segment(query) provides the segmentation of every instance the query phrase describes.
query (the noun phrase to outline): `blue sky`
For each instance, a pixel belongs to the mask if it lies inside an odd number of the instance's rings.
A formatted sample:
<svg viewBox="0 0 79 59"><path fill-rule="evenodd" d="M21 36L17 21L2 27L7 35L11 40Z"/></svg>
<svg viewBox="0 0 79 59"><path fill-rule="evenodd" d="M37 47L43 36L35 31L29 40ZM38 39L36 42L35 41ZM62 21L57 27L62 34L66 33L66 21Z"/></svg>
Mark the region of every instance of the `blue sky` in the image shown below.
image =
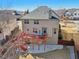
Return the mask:
<svg viewBox="0 0 79 59"><path fill-rule="evenodd" d="M25 10L29 9L32 10L39 6L48 6L53 9L57 9L68 8L79 8L79 0L0 0L0 8L4 8L2 9L6 8L10 9L8 8L12 9L21 10Z"/></svg>

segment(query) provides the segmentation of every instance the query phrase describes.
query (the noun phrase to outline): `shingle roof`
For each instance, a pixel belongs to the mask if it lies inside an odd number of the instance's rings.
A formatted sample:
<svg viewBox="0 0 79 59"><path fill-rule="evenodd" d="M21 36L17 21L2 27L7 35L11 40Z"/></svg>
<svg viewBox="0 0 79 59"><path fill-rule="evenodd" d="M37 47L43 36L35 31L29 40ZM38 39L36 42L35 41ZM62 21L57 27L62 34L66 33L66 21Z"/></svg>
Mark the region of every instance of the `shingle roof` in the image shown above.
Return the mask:
<svg viewBox="0 0 79 59"><path fill-rule="evenodd" d="M70 12L72 15L75 11L79 10L79 9L72 8L74 9L69 9L65 12Z"/></svg>
<svg viewBox="0 0 79 59"><path fill-rule="evenodd" d="M0 21L12 20L16 18L20 18L22 15L16 15L12 13L15 13L15 11L14 10L0 10ZM17 11L16 12L17 12Z"/></svg>
<svg viewBox="0 0 79 59"><path fill-rule="evenodd" d="M15 16L11 14L0 14L0 21L12 20L15 19Z"/></svg>
<svg viewBox="0 0 79 59"><path fill-rule="evenodd" d="M49 19L50 14L49 16L50 13L49 11L50 9L52 13L51 16L53 16L57 18L58 18L58 15L51 9L46 6L41 6L39 7L33 11L28 14L27 14L20 19Z"/></svg>
<svg viewBox="0 0 79 59"><path fill-rule="evenodd" d="M14 13L14 10L0 10L0 14L8 14L6 13L10 14Z"/></svg>
<svg viewBox="0 0 79 59"><path fill-rule="evenodd" d="M65 14L66 10L67 9L58 9L60 10L55 10L55 11L60 17Z"/></svg>

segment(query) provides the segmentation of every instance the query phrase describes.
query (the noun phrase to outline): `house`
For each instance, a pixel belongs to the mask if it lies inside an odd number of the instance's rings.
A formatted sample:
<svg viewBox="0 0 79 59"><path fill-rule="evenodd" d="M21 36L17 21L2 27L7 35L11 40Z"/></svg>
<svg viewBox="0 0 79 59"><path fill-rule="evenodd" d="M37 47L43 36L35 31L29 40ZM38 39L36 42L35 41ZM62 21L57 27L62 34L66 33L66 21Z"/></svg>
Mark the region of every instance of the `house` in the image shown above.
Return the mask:
<svg viewBox="0 0 79 59"><path fill-rule="evenodd" d="M41 6L39 7L28 14L27 14L20 19L22 19L22 23L23 31L27 33L28 34L40 35L44 35L45 34L49 37L50 37L49 41L50 43L48 44L57 44L58 42L58 36L59 26L59 22L58 15L50 8L46 6Z"/></svg>
<svg viewBox="0 0 79 59"><path fill-rule="evenodd" d="M64 15L67 17L69 17L69 19L78 20L79 18L79 9L70 9L66 10L66 11Z"/></svg>
<svg viewBox="0 0 79 59"><path fill-rule="evenodd" d="M16 22L16 18L14 14L13 16L13 12L10 12L6 10L1 10L0 13L0 38L1 42L4 38L5 41L7 38L8 37L12 35L13 35L13 34L16 30L17 29L18 29L17 23Z"/></svg>

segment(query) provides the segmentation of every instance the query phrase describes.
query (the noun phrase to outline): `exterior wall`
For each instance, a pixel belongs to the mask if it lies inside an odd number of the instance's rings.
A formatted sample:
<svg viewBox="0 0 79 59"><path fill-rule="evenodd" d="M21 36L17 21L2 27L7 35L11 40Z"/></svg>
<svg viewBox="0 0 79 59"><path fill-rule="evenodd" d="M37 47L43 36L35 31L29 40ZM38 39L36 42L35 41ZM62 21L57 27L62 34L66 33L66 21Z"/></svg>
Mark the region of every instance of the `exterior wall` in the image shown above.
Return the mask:
<svg viewBox="0 0 79 59"><path fill-rule="evenodd" d="M66 12L65 15L66 16L70 18L70 19L77 18L75 19L79 18L79 10L76 10L76 11L72 13L70 12Z"/></svg>
<svg viewBox="0 0 79 59"><path fill-rule="evenodd" d="M29 23L30 24L24 24L24 19L22 23L23 24L22 28L23 26L23 31L24 31L29 34L35 34L33 32L33 28L37 28L37 31L39 32L39 29L41 33L42 31L42 27L46 27L47 28L47 32L48 36L49 38L50 36L51 40L49 39L50 44L57 44L58 40L58 36L59 24L58 20L49 20L51 21L47 20L41 20L40 19L39 24L34 24L34 20L30 20ZM56 29L56 34L54 34L54 29ZM29 31L26 30L29 29ZM39 33L38 33L38 34L39 34Z"/></svg>
<svg viewBox="0 0 79 59"><path fill-rule="evenodd" d="M0 41L4 39L4 34L2 33L0 33Z"/></svg>
<svg viewBox="0 0 79 59"><path fill-rule="evenodd" d="M10 31L14 30L15 28L16 26L17 28L17 24L16 19L14 19L10 21L9 25Z"/></svg>
<svg viewBox="0 0 79 59"><path fill-rule="evenodd" d="M17 27L16 19L12 19L14 20L9 20L9 21L6 27L3 28L4 38L6 35L10 35L12 30L16 29L14 28Z"/></svg>
<svg viewBox="0 0 79 59"><path fill-rule="evenodd" d="M17 21L17 25L18 25L20 30L22 31L22 21Z"/></svg>
<svg viewBox="0 0 79 59"><path fill-rule="evenodd" d="M14 28L17 27L16 19L12 19L14 20L9 20L7 24L7 21L4 21L0 22L0 25L2 23L4 25L1 25L2 27L1 26L2 30L3 36L1 36L5 38L7 36L5 35L10 35L12 30L16 29Z"/></svg>

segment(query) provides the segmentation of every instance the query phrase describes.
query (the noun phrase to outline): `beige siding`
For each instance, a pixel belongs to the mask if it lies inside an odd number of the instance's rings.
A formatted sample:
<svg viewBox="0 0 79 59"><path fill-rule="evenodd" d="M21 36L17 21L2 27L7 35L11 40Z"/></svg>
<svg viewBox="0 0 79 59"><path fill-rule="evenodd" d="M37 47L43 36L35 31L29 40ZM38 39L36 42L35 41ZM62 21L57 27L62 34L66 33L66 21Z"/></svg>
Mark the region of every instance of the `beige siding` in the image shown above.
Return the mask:
<svg viewBox="0 0 79 59"><path fill-rule="evenodd" d="M29 24L24 24L24 21L23 21L23 29L26 33L33 34L33 28L37 28L37 30L39 32L39 30L42 31L42 27L46 27L47 28L47 33L49 37L51 37L52 42L50 41L52 44L57 44L57 41L58 41L58 29L59 29L59 22L57 20L41 20L39 21L39 24L34 24L34 20L31 20L29 21ZM56 34L54 34L54 29L56 28ZM29 31L26 30L29 29ZM53 42L53 43L52 42Z"/></svg>

